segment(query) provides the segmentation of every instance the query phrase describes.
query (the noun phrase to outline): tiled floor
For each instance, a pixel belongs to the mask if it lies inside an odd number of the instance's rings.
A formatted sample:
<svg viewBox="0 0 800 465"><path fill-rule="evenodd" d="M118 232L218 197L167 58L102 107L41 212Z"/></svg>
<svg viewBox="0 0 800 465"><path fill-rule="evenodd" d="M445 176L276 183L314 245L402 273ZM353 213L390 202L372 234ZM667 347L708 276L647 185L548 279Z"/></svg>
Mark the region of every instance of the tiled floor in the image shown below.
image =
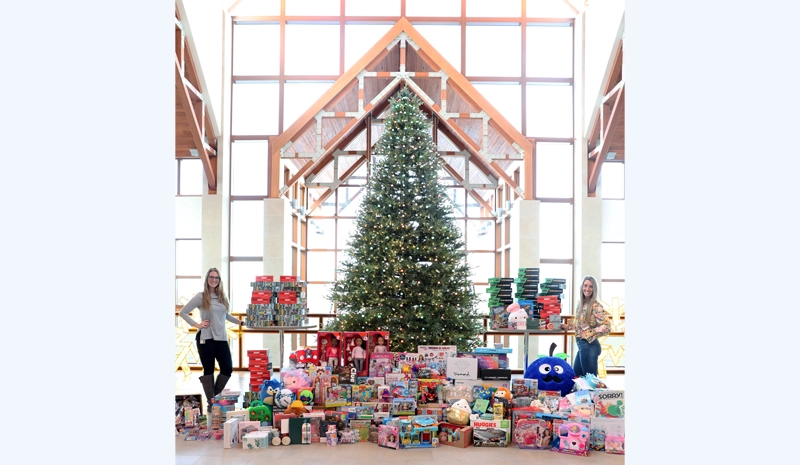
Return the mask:
<svg viewBox="0 0 800 465"><path fill-rule="evenodd" d="M543 463L562 464L608 464L623 465L625 456L608 454L601 452L590 452L589 457L577 457L549 451L519 449L515 446L504 448L481 448L469 447L465 449L443 446L433 449L390 450L371 443L346 444L330 447L323 443L307 445L271 446L267 449L247 450L239 448L223 449L221 440L193 441L184 441L183 436L175 436L175 465L287 465L298 464L308 465L345 464L387 464L430 465L435 462L450 463L505 465L516 463L529 463L533 460ZM194 371L190 377L184 377L180 371L175 373L176 394L202 393L198 377L200 373ZM246 372L234 372L227 388L245 391L250 375ZM607 382L610 388L624 389L624 376L610 376Z"/></svg>

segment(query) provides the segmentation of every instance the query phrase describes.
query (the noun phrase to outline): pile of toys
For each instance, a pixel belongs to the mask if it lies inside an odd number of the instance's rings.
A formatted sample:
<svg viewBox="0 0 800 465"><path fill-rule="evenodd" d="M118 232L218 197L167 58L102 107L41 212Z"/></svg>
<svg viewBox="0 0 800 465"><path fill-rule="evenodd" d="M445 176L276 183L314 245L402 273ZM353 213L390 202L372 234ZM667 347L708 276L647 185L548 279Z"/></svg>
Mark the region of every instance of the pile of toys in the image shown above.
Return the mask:
<svg viewBox="0 0 800 465"><path fill-rule="evenodd" d="M390 352L390 337L387 331L361 332L319 332L317 348L303 348L292 354L289 365L281 371L280 379L264 379L254 399L245 408L238 410L224 404L225 396L218 396L206 428L211 432L205 438L222 437L224 446L257 449L271 446L321 443L334 446L365 442L392 449L435 448L444 445L456 447L507 447L515 445L521 449L546 450L585 456L591 451L624 454L624 391L610 390L595 376L576 377L564 354L554 354L553 344L549 355L541 356L528 367L522 378L511 379L507 356L512 350L502 347L480 348L470 353L458 352L455 346L419 346L417 352Z"/></svg>

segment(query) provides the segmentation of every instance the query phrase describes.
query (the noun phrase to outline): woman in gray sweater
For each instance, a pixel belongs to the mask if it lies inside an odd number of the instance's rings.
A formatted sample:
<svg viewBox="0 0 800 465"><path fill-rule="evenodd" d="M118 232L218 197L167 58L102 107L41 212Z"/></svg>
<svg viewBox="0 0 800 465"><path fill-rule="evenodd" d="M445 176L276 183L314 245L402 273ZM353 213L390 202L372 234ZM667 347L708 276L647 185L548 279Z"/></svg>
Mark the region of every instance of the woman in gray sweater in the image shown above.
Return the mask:
<svg viewBox="0 0 800 465"><path fill-rule="evenodd" d="M180 316L188 323L198 329L196 340L201 363L203 367L203 376L199 377L207 399L209 412L210 412L214 397L223 390L232 373L232 359L227 337L225 321L240 325L245 324L229 313L229 303L226 296L219 272L216 268L210 268L206 275L203 292L197 294L180 310ZM199 308L201 322L198 323L189 316L192 310ZM215 361L219 363L220 371L215 383L214 378Z"/></svg>

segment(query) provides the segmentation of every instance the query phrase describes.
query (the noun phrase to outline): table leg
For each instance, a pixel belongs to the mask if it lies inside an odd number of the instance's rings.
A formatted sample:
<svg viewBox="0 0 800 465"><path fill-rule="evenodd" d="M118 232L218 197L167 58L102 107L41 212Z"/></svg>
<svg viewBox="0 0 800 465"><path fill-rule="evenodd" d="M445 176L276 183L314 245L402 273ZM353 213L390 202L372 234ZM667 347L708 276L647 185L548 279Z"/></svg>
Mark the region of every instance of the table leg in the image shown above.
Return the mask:
<svg viewBox="0 0 800 465"><path fill-rule="evenodd" d="M526 369L527 369L528 365L529 353L529 332L526 330L524 334L524 351L525 355L524 360L525 360L525 364L523 368L523 374Z"/></svg>
<svg viewBox="0 0 800 465"><path fill-rule="evenodd" d="M278 369L279 367L279 373L282 368L284 353L284 336L283 329L279 329L279 356L280 356L279 360L279 364Z"/></svg>

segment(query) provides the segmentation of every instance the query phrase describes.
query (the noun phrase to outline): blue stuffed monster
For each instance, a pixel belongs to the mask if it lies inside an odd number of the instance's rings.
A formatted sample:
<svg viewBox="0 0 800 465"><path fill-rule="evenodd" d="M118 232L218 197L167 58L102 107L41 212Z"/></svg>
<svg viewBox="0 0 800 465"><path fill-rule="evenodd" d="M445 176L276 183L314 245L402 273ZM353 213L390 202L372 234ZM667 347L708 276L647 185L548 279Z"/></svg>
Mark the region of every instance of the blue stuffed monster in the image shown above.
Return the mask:
<svg viewBox="0 0 800 465"><path fill-rule="evenodd" d="M561 396L566 396L572 389L576 375L570 364L565 361L566 355L562 353L553 355L556 344L552 343L550 347L549 356L542 355L536 360L529 365L524 374L524 378L533 379L538 379L538 389L543 390L560 391Z"/></svg>

